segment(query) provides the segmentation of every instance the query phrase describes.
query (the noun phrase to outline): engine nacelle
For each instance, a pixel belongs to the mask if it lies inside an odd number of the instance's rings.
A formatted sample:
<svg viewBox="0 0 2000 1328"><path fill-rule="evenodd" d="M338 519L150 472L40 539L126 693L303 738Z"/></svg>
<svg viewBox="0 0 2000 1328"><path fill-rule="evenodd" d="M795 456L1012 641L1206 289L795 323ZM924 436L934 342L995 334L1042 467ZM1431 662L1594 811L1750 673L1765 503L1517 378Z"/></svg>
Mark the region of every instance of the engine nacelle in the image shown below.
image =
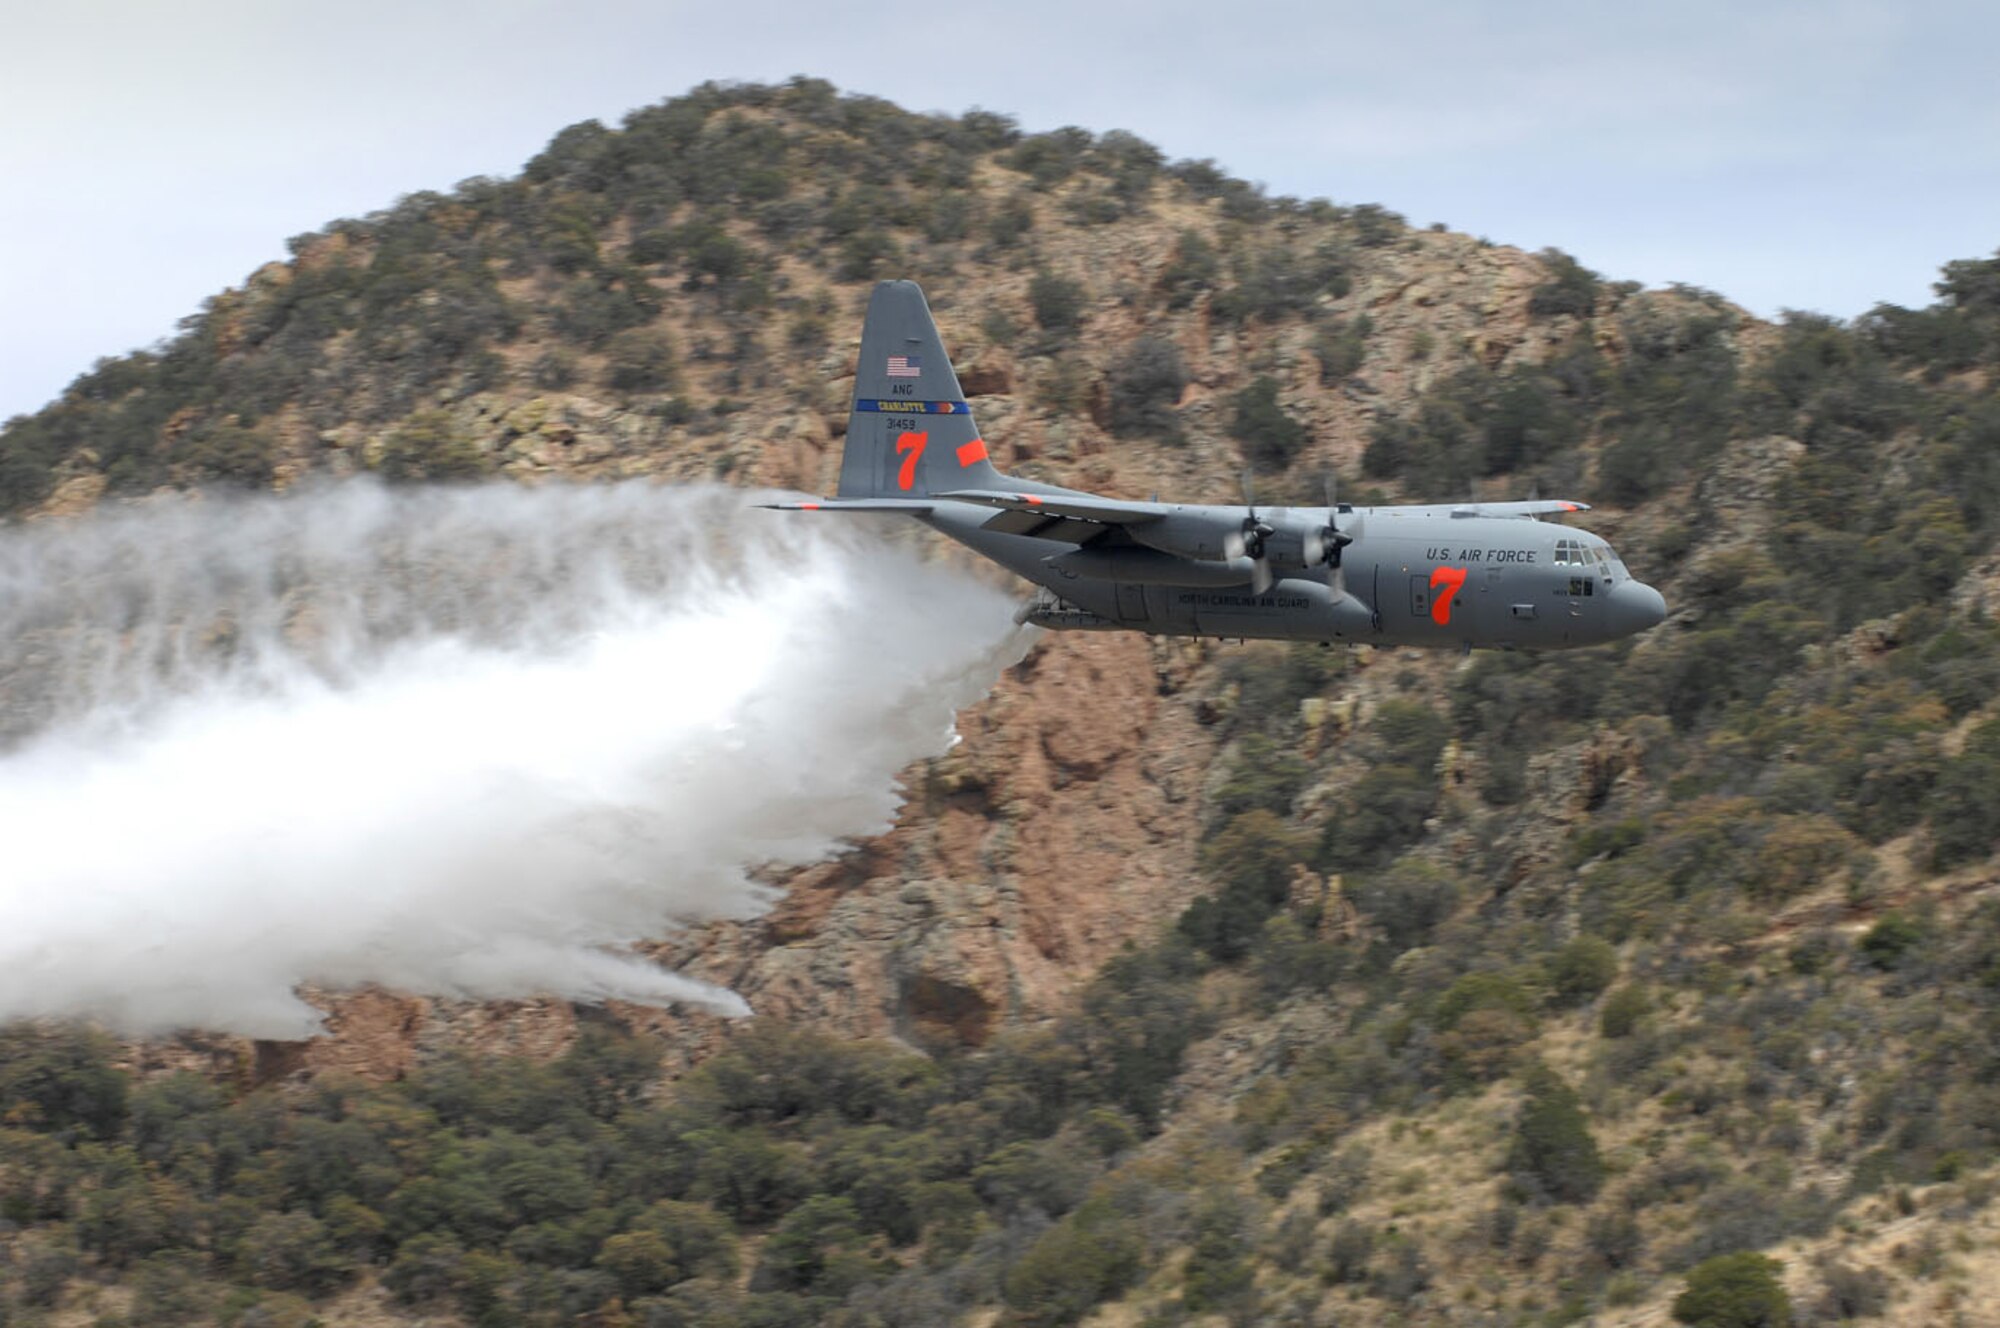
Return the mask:
<svg viewBox="0 0 2000 1328"><path fill-rule="evenodd" d="M1278 509L1267 509L1256 518L1261 534L1253 535L1242 526L1220 523L1213 514L1172 513L1157 521L1129 525L1126 529L1132 539L1153 549L1182 558L1227 563L1249 553L1254 557L1259 536L1264 559L1276 573L1306 571L1329 564L1329 553L1345 541L1335 540L1326 509ZM1358 519L1350 513L1337 517L1341 534L1358 534ZM1221 584L1206 582L1160 582L1164 584Z"/></svg>
<svg viewBox="0 0 2000 1328"><path fill-rule="evenodd" d="M1161 519L1128 525L1125 532L1136 541L1158 551L1183 558L1207 561L1227 561L1240 554L1240 529L1217 521L1212 514L1199 515L1185 512L1171 512Z"/></svg>

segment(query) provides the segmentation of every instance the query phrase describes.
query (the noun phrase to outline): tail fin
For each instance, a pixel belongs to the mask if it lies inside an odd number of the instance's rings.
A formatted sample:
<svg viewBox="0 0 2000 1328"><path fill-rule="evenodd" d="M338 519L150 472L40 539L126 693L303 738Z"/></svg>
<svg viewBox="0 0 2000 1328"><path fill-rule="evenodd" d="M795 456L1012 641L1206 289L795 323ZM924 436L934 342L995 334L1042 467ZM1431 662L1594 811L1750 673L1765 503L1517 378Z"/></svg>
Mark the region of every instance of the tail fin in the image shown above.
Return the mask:
<svg viewBox="0 0 2000 1328"><path fill-rule="evenodd" d="M837 492L840 497L918 498L935 492L999 487L1002 478L992 466L920 288L911 281L883 281L873 291L863 331L852 406Z"/></svg>

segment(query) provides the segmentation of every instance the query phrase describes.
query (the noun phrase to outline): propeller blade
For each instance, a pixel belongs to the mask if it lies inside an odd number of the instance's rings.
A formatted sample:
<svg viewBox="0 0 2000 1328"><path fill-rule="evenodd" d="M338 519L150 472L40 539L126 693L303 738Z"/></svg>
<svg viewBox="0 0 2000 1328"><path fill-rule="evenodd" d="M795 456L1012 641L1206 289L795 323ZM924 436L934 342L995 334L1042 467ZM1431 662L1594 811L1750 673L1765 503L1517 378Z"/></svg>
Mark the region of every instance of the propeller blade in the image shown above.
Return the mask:
<svg viewBox="0 0 2000 1328"><path fill-rule="evenodd" d="M1274 582L1274 577L1267 561L1259 557L1253 564L1253 578L1252 582L1253 594L1261 595L1268 591Z"/></svg>

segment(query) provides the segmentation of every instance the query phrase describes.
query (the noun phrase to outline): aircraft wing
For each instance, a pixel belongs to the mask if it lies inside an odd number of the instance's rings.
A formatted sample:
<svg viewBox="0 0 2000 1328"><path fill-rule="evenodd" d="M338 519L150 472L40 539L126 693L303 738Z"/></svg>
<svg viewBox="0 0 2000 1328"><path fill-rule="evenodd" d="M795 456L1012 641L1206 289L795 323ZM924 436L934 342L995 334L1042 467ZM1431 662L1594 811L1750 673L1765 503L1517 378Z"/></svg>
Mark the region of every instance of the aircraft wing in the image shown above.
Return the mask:
<svg viewBox="0 0 2000 1328"><path fill-rule="evenodd" d="M1108 525L1132 525L1160 519L1167 511L1162 504L1129 502L1083 494L1043 494L985 490L957 490L934 495L940 498L979 504L1032 515L1085 521Z"/></svg>
<svg viewBox="0 0 2000 1328"><path fill-rule="evenodd" d="M1570 513L1591 510L1588 504L1571 500L1550 499L1494 502L1466 502L1444 505L1398 505L1371 510L1394 516L1429 517L1535 517Z"/></svg>

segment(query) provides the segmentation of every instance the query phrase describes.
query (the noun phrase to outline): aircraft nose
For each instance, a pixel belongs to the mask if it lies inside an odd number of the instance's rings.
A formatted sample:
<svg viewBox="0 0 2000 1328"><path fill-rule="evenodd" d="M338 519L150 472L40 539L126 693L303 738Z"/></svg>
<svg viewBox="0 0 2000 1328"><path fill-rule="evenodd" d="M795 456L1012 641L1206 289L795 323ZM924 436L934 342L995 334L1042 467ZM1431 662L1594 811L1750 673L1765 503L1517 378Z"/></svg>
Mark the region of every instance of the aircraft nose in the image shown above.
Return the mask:
<svg viewBox="0 0 2000 1328"><path fill-rule="evenodd" d="M1663 596L1651 586L1629 579L1615 587L1610 602L1610 625L1615 636L1622 637L1650 629L1665 620L1667 609Z"/></svg>

